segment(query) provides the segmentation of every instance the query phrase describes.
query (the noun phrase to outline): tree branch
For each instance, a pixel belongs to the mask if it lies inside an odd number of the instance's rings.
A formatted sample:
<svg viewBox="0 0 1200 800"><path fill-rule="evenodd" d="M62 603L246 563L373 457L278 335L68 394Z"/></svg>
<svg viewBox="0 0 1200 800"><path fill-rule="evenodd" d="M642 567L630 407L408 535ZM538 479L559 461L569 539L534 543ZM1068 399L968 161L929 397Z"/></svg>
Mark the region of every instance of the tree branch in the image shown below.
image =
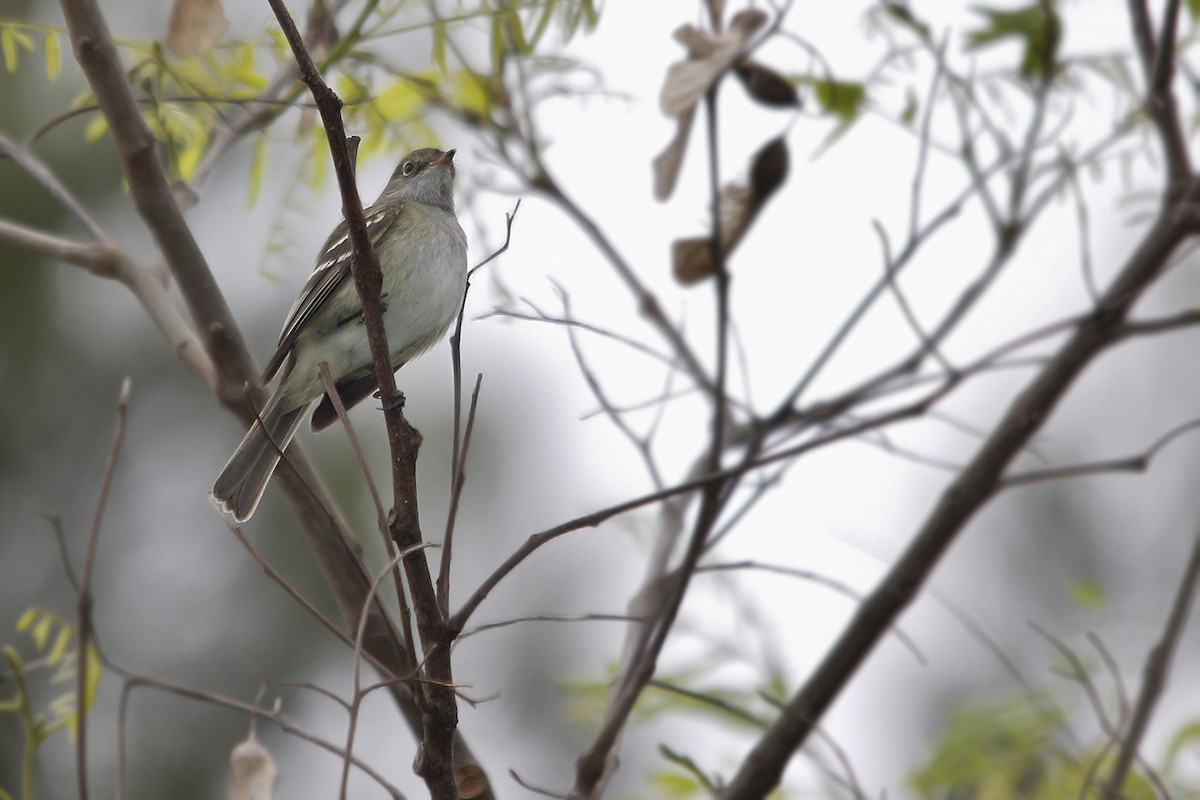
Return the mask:
<svg viewBox="0 0 1200 800"><path fill-rule="evenodd" d="M1164 204L1157 219L1101 301L1096 312L1078 328L1033 381L1014 401L998 425L957 479L952 482L908 548L869 597L804 686L794 695L769 732L753 747L721 798L725 800L748 800L765 796L780 780L787 763L878 642L920 590L927 578L972 517L999 490L1005 469L1039 429L1083 369L1117 337L1133 303L1159 275L1177 246L1196 231L1195 210L1184 200Z"/></svg>
<svg viewBox="0 0 1200 800"><path fill-rule="evenodd" d="M1142 688L1134 707L1128 730L1121 741L1113 767L1100 796L1106 800L1117 800L1124 797L1123 789L1128 772L1137 755L1141 741L1166 684L1172 661L1200 581L1200 528L1193 539L1191 554L1178 588L1171 610L1160 640L1150 652L1145 666Z"/></svg>
<svg viewBox="0 0 1200 800"><path fill-rule="evenodd" d="M421 548L422 538L417 510L416 461L421 435L405 421L387 343L380 296L382 277L378 259L366 231L364 215L355 180L354 165L341 116L341 99L325 84L282 0L268 0L296 59L302 79L309 88L318 107L327 134L353 251L352 272L363 310L363 316L387 427L392 460L394 503L389 519L392 538L401 551L412 554L403 560L424 655L422 661L429 680L418 682L418 706L422 715L416 771L423 778L435 800L456 800L457 796L454 755L457 726L457 703L454 695L450 653L453 636L439 605L426 558Z"/></svg>

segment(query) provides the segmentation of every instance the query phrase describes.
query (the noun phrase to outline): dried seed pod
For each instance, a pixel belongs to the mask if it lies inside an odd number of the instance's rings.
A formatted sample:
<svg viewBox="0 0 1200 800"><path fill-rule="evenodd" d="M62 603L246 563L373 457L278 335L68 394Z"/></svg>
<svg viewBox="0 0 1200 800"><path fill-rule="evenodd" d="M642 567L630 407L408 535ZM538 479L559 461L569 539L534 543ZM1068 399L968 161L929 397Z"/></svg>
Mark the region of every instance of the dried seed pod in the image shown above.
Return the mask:
<svg viewBox="0 0 1200 800"><path fill-rule="evenodd" d="M749 58L744 58L735 65L735 73L750 96L764 105L779 108L801 108L801 103L799 95L791 81L771 68Z"/></svg>

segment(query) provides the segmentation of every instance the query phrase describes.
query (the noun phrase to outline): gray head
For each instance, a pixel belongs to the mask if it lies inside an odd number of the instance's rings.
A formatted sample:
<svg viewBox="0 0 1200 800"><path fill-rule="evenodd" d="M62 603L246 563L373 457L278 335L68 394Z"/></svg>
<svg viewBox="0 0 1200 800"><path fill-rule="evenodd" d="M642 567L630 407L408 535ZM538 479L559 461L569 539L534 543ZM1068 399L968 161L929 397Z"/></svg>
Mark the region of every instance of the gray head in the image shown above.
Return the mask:
<svg viewBox="0 0 1200 800"><path fill-rule="evenodd" d="M424 148L413 151L403 158L394 172L376 204L387 200L408 199L442 208L454 212L453 184L455 169L453 160L456 150L443 151L433 148Z"/></svg>

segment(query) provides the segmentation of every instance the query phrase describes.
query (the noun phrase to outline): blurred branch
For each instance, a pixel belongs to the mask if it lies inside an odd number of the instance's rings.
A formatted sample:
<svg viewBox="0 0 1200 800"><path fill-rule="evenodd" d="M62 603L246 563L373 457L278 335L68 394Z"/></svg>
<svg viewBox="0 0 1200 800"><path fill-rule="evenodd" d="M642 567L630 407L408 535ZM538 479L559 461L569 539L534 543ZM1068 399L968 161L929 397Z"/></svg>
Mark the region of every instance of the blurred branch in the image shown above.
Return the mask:
<svg viewBox="0 0 1200 800"><path fill-rule="evenodd" d="M459 632L473 613L504 578L541 547L562 536L581 529L595 527L610 519L628 511L692 493L715 483L725 483L748 472L769 465L793 459L803 454L902 420L922 415L957 386L960 378L947 381L916 401L842 428L834 429L804 442L702 477L689 479L676 485L589 513L532 535L486 578L451 617L450 626Z"/></svg>
<svg viewBox="0 0 1200 800"><path fill-rule="evenodd" d="M10 157L57 199L84 225L95 241L85 244L32 229L0 218L0 240L52 259L81 267L100 277L118 280L132 292L181 360L214 391L217 387L215 368L196 335L174 306L163 283L147 270L138 267L107 235L99 225L82 207L74 196L31 151L0 135L0 152Z"/></svg>
<svg viewBox="0 0 1200 800"><path fill-rule="evenodd" d="M78 201L75 196L28 146L21 145L0 133L0 153L11 159L33 178L82 225L94 239L107 244L111 242L103 229Z"/></svg>
<svg viewBox="0 0 1200 800"><path fill-rule="evenodd" d="M1167 683L1170 668L1200 581L1200 527L1193 539L1192 549L1160 640L1149 653L1144 670L1143 684L1133 710L1128 729L1122 737L1114 764L1100 796L1106 800L1117 800L1124 797L1123 789L1128 772L1138 753L1142 739Z"/></svg>
<svg viewBox="0 0 1200 800"><path fill-rule="evenodd" d="M1009 475L1000 483L1005 488L1043 481L1117 472L1145 472L1159 453L1178 438L1200 427L1200 420L1193 420L1175 428L1160 437L1144 451L1138 454L1121 458L1063 467L1028 471Z"/></svg>
<svg viewBox="0 0 1200 800"><path fill-rule="evenodd" d="M217 369L217 394L227 401L240 394L242 385L253 380L252 362L232 315L172 194L158 151L158 143L144 120L113 41L96 0L60 0L76 56L105 115L135 205L179 285L200 336Z"/></svg>
<svg viewBox="0 0 1200 800"><path fill-rule="evenodd" d="M1172 82L1175 70L1177 22L1181 9L1180 0L1168 0L1163 15L1162 35L1156 43L1148 6L1145 0L1129 0L1133 37L1139 53L1147 86L1147 94L1144 106L1156 129L1166 159L1168 174L1172 185L1167 188L1172 191L1185 189L1184 184L1190 184L1193 173L1188 148L1188 139L1173 91Z"/></svg>
<svg viewBox="0 0 1200 800"><path fill-rule="evenodd" d="M98 496L87 538L85 554L76 595L77 630L79 659L76 676L76 697L75 748L77 777L80 800L89 798L87 759L87 717L90 695L91 664L88 656L92 645L93 629L93 599L91 588L100 530L124 434L131 389L131 379L127 377L122 382L117 405L117 420L113 439L104 469Z"/></svg>
<svg viewBox="0 0 1200 800"><path fill-rule="evenodd" d="M177 281L215 368L217 396L247 423L253 416L245 400L243 386L256 387L256 371L227 307L173 197L158 152L158 145L143 119L96 0L61 0L76 56L93 89L111 131L134 202ZM276 483L282 486L346 619L357 626L369 583L362 561L361 547L351 538L342 521L329 509L321 490L314 496L309 488L321 486L299 447L293 447L278 472ZM410 661L378 602L373 603L366 647L395 674L404 674ZM398 688L393 693L414 730L420 730L420 713L412 697ZM454 750L464 762L471 758L464 742L454 738Z"/></svg>
<svg viewBox="0 0 1200 800"><path fill-rule="evenodd" d="M792 698L769 732L756 743L722 796L723 800L747 800L761 797L778 784L787 763L884 634L918 593L938 562L978 510L1002 487L1003 472L1014 457L1023 449L1087 365L1120 336L1125 319L1135 301L1160 274L1176 248L1197 230L1196 211L1186 193L1174 193L1164 202L1154 222L1098 304L1097 311L1080 325L1025 390L1019 394L961 474L949 485L904 554L868 598L804 686ZM1190 179L1188 189L1196 189L1195 181Z"/></svg>
<svg viewBox="0 0 1200 800"><path fill-rule="evenodd" d="M599 249L625 284L637 303L641 315L662 335L678 358L683 370L700 386L711 393L715 389L712 381L680 331L665 315L656 295L643 284L632 267L617 250L595 221L567 196L540 160L537 165L538 171L531 184L541 191L565 212Z"/></svg>
<svg viewBox="0 0 1200 800"><path fill-rule="evenodd" d="M367 763L347 752L342 748L312 733L278 710L266 708L217 693L203 690L146 674L139 673L109 662L105 665L123 678L119 716L119 754L117 799L124 799L124 766L126 759L125 735L129 702L133 691L142 685L182 697L239 711L255 719L260 718L273 723L285 732L304 740L340 758L347 760L369 777L395 800L405 800L405 796L384 777Z"/></svg>

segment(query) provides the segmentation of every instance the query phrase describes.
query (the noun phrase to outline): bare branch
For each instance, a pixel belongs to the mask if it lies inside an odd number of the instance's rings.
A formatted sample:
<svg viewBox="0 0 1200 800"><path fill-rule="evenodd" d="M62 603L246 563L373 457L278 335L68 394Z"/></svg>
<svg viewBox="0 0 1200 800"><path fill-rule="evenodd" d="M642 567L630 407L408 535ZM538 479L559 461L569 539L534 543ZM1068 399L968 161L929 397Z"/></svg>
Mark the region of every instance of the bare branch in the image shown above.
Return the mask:
<svg viewBox="0 0 1200 800"><path fill-rule="evenodd" d="M122 382L117 405L117 421L112 444L105 464L99 493L88 534L85 555L76 596L77 630L79 661L76 678L76 701L75 746L77 779L80 799L85 800L89 797L87 759L87 718L89 697L90 661L88 657L92 644L93 628L91 583L99 540L99 533L121 445L124 437L127 413L132 383L127 376Z"/></svg>
<svg viewBox="0 0 1200 800"><path fill-rule="evenodd" d="M93 238L106 244L112 243L103 229L78 201L74 194L66 187L40 158L27 146L23 146L0 133L0 153L10 158L31 176L82 225Z"/></svg>
<svg viewBox="0 0 1200 800"><path fill-rule="evenodd" d="M179 285L194 322L217 369L219 387L237 389L254 379L251 359L229 309L172 194L155 139L142 116L109 31L96 0L60 0L76 56L103 111L119 155L134 203ZM216 352L232 354L229 358L217 358Z"/></svg>
<svg viewBox="0 0 1200 800"><path fill-rule="evenodd" d="M391 455L394 499L389 521L391 537L402 551L416 553L403 561L429 680L418 683L422 697L419 750L415 767L436 800L456 800L455 749L457 718L450 655L451 631L439 606L428 563L419 549L412 549L423 542L417 513L416 460L421 436L404 418L383 322L381 297L382 277L378 257L367 235L363 209L355 181L354 165L341 116L341 101L323 80L282 0L268 0L300 69L300 75L315 99L324 125L337 178L353 253L351 267L360 302L388 432Z"/></svg>
<svg viewBox="0 0 1200 800"><path fill-rule="evenodd" d="M1177 202L1167 203L1100 302L1097 313L1080 325L1011 406L961 474L950 484L903 555L868 598L812 676L788 704L771 729L752 749L723 795L723 800L745 800L762 797L779 782L786 764L883 635L916 596L938 562L978 510L1001 488L1004 470L1037 431L1083 369L1117 337L1133 303L1158 276L1179 244L1192 234L1195 227L1188 210Z"/></svg>
<svg viewBox="0 0 1200 800"><path fill-rule="evenodd" d="M1156 42L1146 0L1128 0L1135 41L1137 45L1147 85L1146 110L1154 124L1165 156L1169 175L1175 190L1182 190L1193 174L1188 147L1188 140L1172 87L1175 65L1175 48L1177 33L1177 22L1181 7L1179 0L1167 0L1161 37Z"/></svg>
<svg viewBox="0 0 1200 800"><path fill-rule="evenodd" d="M1200 582L1200 528L1194 538L1190 556L1180 581L1170 612L1159 641L1148 655L1144 669L1143 683L1126 732L1120 742L1116 759L1101 794L1105 800L1116 800L1124 796L1123 789L1128 772L1138 753L1142 739L1166 685L1173 659Z"/></svg>
<svg viewBox="0 0 1200 800"><path fill-rule="evenodd" d="M1006 477L1000 484L1005 488L1042 481L1118 472L1134 472L1138 473L1146 471L1155 457L1166 447L1185 434L1200 428L1200 420L1193 420L1175 428L1160 437L1141 453L1132 456L1078 465L1016 473Z"/></svg>
<svg viewBox="0 0 1200 800"><path fill-rule="evenodd" d="M212 389L216 389L216 370L199 340L173 304L163 283L144 269L137 266L118 248L106 238L91 244L83 244L38 231L4 220L0 220L0 240L47 257L83 268L97 276L117 280L129 288L180 359Z"/></svg>

